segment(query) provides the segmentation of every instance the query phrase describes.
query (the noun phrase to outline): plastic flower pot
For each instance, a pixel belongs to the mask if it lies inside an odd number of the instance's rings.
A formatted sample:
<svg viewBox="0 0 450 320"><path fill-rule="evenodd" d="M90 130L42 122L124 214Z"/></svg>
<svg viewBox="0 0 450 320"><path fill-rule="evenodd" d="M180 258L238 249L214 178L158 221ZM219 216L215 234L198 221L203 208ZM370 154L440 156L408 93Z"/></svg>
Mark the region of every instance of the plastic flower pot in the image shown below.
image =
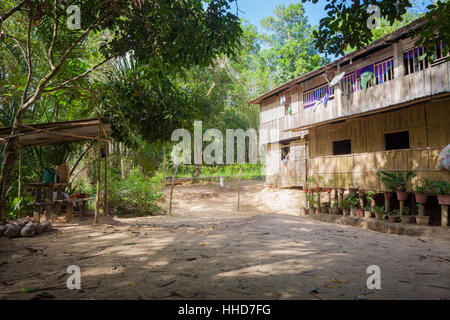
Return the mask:
<svg viewBox="0 0 450 320"><path fill-rule="evenodd" d="M379 220L383 220L383 214L385 213L381 212L375 212L376 219Z"/></svg>
<svg viewBox="0 0 450 320"><path fill-rule="evenodd" d="M384 193L384 196L385 200L389 201L389 199L390 201L393 195L392 193Z"/></svg>
<svg viewBox="0 0 450 320"><path fill-rule="evenodd" d="M405 192L398 191L397 194L397 199L400 201L406 201L408 198L408 194L409 193Z"/></svg>
<svg viewBox="0 0 450 320"><path fill-rule="evenodd" d="M416 218L412 215L402 215L401 218L401 222L404 223L414 223L414 218Z"/></svg>
<svg viewBox="0 0 450 320"><path fill-rule="evenodd" d="M437 196L439 204L440 205L450 205L450 195L439 195Z"/></svg>
<svg viewBox="0 0 450 320"><path fill-rule="evenodd" d="M327 188L326 191L327 193L331 193L332 192L332 188Z"/></svg>
<svg viewBox="0 0 450 320"><path fill-rule="evenodd" d="M424 194L420 194L416 193L415 196L416 202L422 204L426 204L427 202L428 195Z"/></svg>
<svg viewBox="0 0 450 320"><path fill-rule="evenodd" d="M364 216L364 209L356 209L356 213L359 218L363 218Z"/></svg>
<svg viewBox="0 0 450 320"><path fill-rule="evenodd" d="M415 216L417 225L423 226L427 226L429 223L429 221L430 217L428 216Z"/></svg>
<svg viewBox="0 0 450 320"><path fill-rule="evenodd" d="M397 223L398 221L398 216L396 215L389 215L388 218L389 222L393 223Z"/></svg>

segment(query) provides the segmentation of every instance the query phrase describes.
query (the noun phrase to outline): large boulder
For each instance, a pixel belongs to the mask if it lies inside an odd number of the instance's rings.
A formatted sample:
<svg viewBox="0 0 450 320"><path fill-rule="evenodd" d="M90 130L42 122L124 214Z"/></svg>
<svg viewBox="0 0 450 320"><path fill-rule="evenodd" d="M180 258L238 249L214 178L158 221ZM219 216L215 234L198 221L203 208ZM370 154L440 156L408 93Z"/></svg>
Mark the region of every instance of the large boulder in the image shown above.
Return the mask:
<svg viewBox="0 0 450 320"><path fill-rule="evenodd" d="M19 237L22 227L19 225L11 224L7 224L6 227L7 227L4 233L5 236L12 238Z"/></svg>
<svg viewBox="0 0 450 320"><path fill-rule="evenodd" d="M46 232L51 230L52 226L51 222L49 221L44 221L40 223L41 227L43 228L43 232Z"/></svg>
<svg viewBox="0 0 450 320"><path fill-rule="evenodd" d="M35 233L35 228L33 224L33 223L29 222L26 226L21 229L20 234L23 237L30 237L34 236L36 232Z"/></svg>
<svg viewBox="0 0 450 320"><path fill-rule="evenodd" d="M7 227L4 225L0 225L0 236L3 236L5 231L6 231Z"/></svg>

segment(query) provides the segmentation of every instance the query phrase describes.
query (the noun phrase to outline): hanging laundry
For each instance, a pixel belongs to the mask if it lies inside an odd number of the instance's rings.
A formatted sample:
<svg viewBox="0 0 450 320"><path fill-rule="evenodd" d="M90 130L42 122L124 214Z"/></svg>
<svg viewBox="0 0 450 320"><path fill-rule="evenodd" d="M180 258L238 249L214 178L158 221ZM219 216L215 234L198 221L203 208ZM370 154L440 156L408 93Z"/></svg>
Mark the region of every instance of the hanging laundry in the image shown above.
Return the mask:
<svg viewBox="0 0 450 320"><path fill-rule="evenodd" d="M374 78L373 77L374 73L370 71L367 71L361 74L361 76L360 81L362 89L362 90L366 90L369 82L370 81Z"/></svg>

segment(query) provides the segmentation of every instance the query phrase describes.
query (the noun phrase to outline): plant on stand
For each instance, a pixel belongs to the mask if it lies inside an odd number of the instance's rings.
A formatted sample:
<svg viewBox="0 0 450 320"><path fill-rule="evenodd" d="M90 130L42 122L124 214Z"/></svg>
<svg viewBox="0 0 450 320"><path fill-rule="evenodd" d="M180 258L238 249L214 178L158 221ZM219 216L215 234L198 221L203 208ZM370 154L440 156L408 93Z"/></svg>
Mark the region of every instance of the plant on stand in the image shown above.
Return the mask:
<svg viewBox="0 0 450 320"><path fill-rule="evenodd" d="M403 173L401 172L397 173L384 171L378 171L377 175L380 181L384 183L384 184L389 190L397 193L397 197L400 202L399 216L401 216L404 214L405 200L407 200L408 196L407 190L410 182L416 175L413 171L408 171ZM386 203L386 207L388 210L388 203Z"/></svg>
<svg viewBox="0 0 450 320"><path fill-rule="evenodd" d="M417 203L421 204L425 204L427 203L428 195L433 189L433 184L431 180L427 178L422 178L415 188L415 198Z"/></svg>
<svg viewBox="0 0 450 320"><path fill-rule="evenodd" d="M374 199L376 195L376 192L374 191L367 191L365 195L366 197L366 201L367 203L364 209L364 214L366 218L371 218L374 210L373 210L375 203Z"/></svg>
<svg viewBox="0 0 450 320"><path fill-rule="evenodd" d="M360 201L356 193L355 192L351 192L353 193L350 193L346 200L347 200L350 205L352 216L358 216L363 217L364 215L364 210L362 209L360 209ZM361 216L360 210L362 210L362 214Z"/></svg>
<svg viewBox="0 0 450 320"><path fill-rule="evenodd" d="M441 180L435 181L433 184L436 191L438 195L437 194L438 201L440 206L446 206L450 205L450 183L442 179Z"/></svg>
<svg viewBox="0 0 450 320"><path fill-rule="evenodd" d="M441 206L441 224L444 228L448 226L448 208L450 204L450 183L442 179L435 182L434 181L434 186L438 195L437 194L438 201Z"/></svg>
<svg viewBox="0 0 450 320"><path fill-rule="evenodd" d="M323 202L322 205L322 213L328 214L329 212L330 206L330 202Z"/></svg>
<svg viewBox="0 0 450 320"><path fill-rule="evenodd" d="M419 203L418 203L416 204L418 213L415 218L416 218L416 221L417 225L423 226L427 226L429 223L430 216L425 216L425 204Z"/></svg>
<svg viewBox="0 0 450 320"><path fill-rule="evenodd" d="M339 207L343 209L343 215L345 216L349 216L350 214L350 204L348 200L349 199L345 199L345 200L339 202Z"/></svg>
<svg viewBox="0 0 450 320"><path fill-rule="evenodd" d="M399 215L401 210L397 209L393 211L388 214L387 215L389 222L394 223L398 222Z"/></svg>
<svg viewBox="0 0 450 320"><path fill-rule="evenodd" d="M377 220L383 220L384 218L384 210L385 210L384 206L376 206L374 207L375 215Z"/></svg>

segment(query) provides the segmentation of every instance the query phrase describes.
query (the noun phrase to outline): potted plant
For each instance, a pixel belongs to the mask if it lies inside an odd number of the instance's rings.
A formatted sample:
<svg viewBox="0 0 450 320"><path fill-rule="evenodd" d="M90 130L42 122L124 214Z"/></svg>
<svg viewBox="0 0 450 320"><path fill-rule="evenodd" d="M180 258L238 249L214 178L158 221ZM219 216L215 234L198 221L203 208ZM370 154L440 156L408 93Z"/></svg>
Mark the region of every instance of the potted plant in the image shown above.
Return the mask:
<svg viewBox="0 0 450 320"><path fill-rule="evenodd" d="M323 203L322 204L322 213L328 214L329 212L330 204L329 202L325 202Z"/></svg>
<svg viewBox="0 0 450 320"><path fill-rule="evenodd" d="M304 207L306 206L302 205L301 205L299 210L300 216L303 216L308 214L307 211L308 209Z"/></svg>
<svg viewBox="0 0 450 320"><path fill-rule="evenodd" d="M358 197L356 193L352 192L353 193L350 193L346 200L347 200L350 206L352 213L353 216L359 215L357 216L362 217L364 216L364 210L362 209L360 209L360 202Z"/></svg>
<svg viewBox="0 0 450 320"><path fill-rule="evenodd" d="M352 180L348 185L348 189L349 193L356 193L358 190L354 182Z"/></svg>
<svg viewBox="0 0 450 320"><path fill-rule="evenodd" d="M397 197L399 201L403 201L407 200L408 196L407 189L410 182L416 175L414 172L410 171L402 173L402 172L397 173L384 171L378 171L377 175L380 181L387 187L389 191L395 192L397 193Z"/></svg>
<svg viewBox="0 0 450 320"><path fill-rule="evenodd" d="M437 196L439 204L440 206L446 205L446 206L450 205L450 183L446 182L445 180L441 179L442 180L435 181L433 184L438 194Z"/></svg>
<svg viewBox="0 0 450 320"><path fill-rule="evenodd" d="M371 218L372 216L371 207L368 205L367 204L364 208L364 217L367 218Z"/></svg>
<svg viewBox="0 0 450 320"><path fill-rule="evenodd" d="M428 225L430 217L429 216L425 216L425 208L424 204L418 203L417 202L417 207L418 215L415 216L417 225L424 226Z"/></svg>
<svg viewBox="0 0 450 320"><path fill-rule="evenodd" d="M310 193L309 192L306 196L306 199L309 205L309 212L310 214L314 214L316 212L315 203L316 203L314 194Z"/></svg>
<svg viewBox="0 0 450 320"><path fill-rule="evenodd" d="M338 215L342 212L339 211L341 210L338 206L338 202L334 202L333 206L331 208L331 213L334 214Z"/></svg>
<svg viewBox="0 0 450 320"><path fill-rule="evenodd" d="M340 205L339 205L343 210L343 215L345 216L349 216L350 214L350 204L347 200L346 198L344 201L340 201Z"/></svg>
<svg viewBox="0 0 450 320"><path fill-rule="evenodd" d="M384 206L375 206L374 211L375 209L375 215L377 220L383 220L384 212L384 208L385 210Z"/></svg>
<svg viewBox="0 0 450 320"><path fill-rule="evenodd" d="M402 224L403 223L414 223L414 215L409 215L409 213L410 211L408 206L405 206L404 210L403 215L400 216Z"/></svg>
<svg viewBox="0 0 450 320"><path fill-rule="evenodd" d="M388 218L389 222L394 223L398 222L399 215L400 211L398 209L396 210L395 210L388 214Z"/></svg>
<svg viewBox="0 0 450 320"><path fill-rule="evenodd" d="M420 184L416 185L415 192L415 198L417 203L421 204L425 204L427 203L428 193L430 193L431 192L433 188L433 184L431 180L427 178L422 178L419 183Z"/></svg>
<svg viewBox="0 0 450 320"><path fill-rule="evenodd" d="M332 192L332 188L334 181L334 180L335 179L332 178L328 179L325 185L326 187L326 191L327 193L331 193Z"/></svg>

